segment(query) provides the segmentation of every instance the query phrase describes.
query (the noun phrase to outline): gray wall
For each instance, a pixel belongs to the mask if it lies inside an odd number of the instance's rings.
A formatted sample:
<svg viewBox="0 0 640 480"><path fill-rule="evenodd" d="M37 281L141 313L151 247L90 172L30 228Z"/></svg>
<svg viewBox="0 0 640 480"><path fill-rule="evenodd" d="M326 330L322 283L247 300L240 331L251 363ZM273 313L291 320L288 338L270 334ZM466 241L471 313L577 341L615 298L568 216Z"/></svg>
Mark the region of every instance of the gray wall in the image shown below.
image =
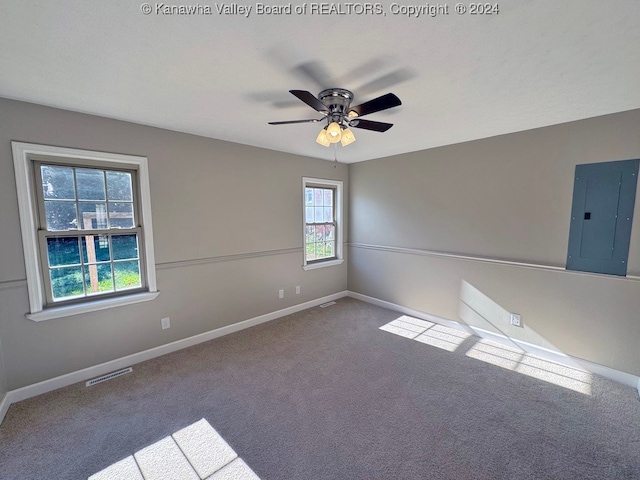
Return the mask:
<svg viewBox="0 0 640 480"><path fill-rule="evenodd" d="M344 164L335 168L331 162L297 156L20 102L0 99L0 336L4 357L5 383L0 372L0 388L11 390L40 381L344 290L347 282L347 264L307 271L302 270L302 223L301 177L306 176L343 180L348 196L348 169ZM144 156L149 158L150 179L159 298L150 302L36 323L25 318L28 303L11 148L11 140ZM228 260L230 255L275 251L285 251ZM171 329L161 331L160 318L171 316ZM285 299L279 300L277 294L279 288L285 288ZM294 285L301 285L302 293L295 296Z"/></svg>
<svg viewBox="0 0 640 480"><path fill-rule="evenodd" d="M8 390L6 382L6 371L4 366L4 362L2 350L2 340L0 337L0 403L2 402ZM2 316L0 316L0 322L2 322Z"/></svg>
<svg viewBox="0 0 640 480"><path fill-rule="evenodd" d="M349 289L361 293L540 345L640 376L640 281L629 278L619 278L448 257L406 252L401 248L454 253L467 256L563 267L566 259L573 186L573 173L576 164L640 158L640 110L633 111L350 165L350 212ZM640 275L640 194L636 202L628 275ZM521 312L526 328L520 329L508 325L508 312Z"/></svg>

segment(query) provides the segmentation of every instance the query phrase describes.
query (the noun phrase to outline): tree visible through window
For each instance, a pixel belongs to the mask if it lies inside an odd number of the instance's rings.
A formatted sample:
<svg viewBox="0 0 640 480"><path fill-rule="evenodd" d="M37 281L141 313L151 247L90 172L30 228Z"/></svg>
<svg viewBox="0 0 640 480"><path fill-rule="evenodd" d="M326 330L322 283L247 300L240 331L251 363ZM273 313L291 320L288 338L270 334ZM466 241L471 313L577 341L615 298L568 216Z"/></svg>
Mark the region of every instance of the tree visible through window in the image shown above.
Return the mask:
<svg viewBox="0 0 640 480"><path fill-rule="evenodd" d="M137 221L137 210L135 171L102 169L43 163L37 162L35 170L37 181L41 187L38 192L39 234L43 274L48 302L58 302L96 295L106 294L144 287L144 278L141 273L140 254L141 229Z"/></svg>
<svg viewBox="0 0 640 480"><path fill-rule="evenodd" d="M305 186L305 253L307 263L336 258L336 216L335 211L336 201L334 188L330 188L315 186Z"/></svg>

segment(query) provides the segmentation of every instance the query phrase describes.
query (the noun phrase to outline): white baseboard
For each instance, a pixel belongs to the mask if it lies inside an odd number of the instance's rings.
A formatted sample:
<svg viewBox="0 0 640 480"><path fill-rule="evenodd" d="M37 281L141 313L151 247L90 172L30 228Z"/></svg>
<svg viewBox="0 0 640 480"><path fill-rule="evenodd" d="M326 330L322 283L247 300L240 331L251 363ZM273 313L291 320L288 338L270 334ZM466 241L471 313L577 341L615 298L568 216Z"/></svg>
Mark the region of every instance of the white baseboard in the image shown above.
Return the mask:
<svg viewBox="0 0 640 480"><path fill-rule="evenodd" d="M475 327L471 327L476 333L480 337L489 339L508 346L515 345L524 351L554 362L571 367L577 368L615 381L622 384L633 387L640 384L640 378L634 375L630 374L586 360L575 357L556 351L503 335L481 329Z"/></svg>
<svg viewBox="0 0 640 480"><path fill-rule="evenodd" d="M640 396L640 377L589 361L533 344L491 332L465 324L383 300L354 292L348 290L348 296L377 306L393 310L420 319L430 321L498 342L510 346L516 345L523 350L548 360L571 367L580 368L589 372L637 389Z"/></svg>
<svg viewBox="0 0 640 480"><path fill-rule="evenodd" d="M98 376L195 345L263 323L335 300L347 296L347 291L337 293L256 317L180 340L80 370L46 380L14 390L8 392L0 404L0 423L1 423L10 405L17 402Z"/></svg>
<svg viewBox="0 0 640 480"><path fill-rule="evenodd" d="M6 393L0 402L0 424L1 424L12 402L11 402L9 393Z"/></svg>
<svg viewBox="0 0 640 480"><path fill-rule="evenodd" d="M350 297L378 306L392 310L420 319L430 321L469 333L474 334L474 331L472 330L465 324L431 314L393 303L376 298L350 291L346 294Z"/></svg>

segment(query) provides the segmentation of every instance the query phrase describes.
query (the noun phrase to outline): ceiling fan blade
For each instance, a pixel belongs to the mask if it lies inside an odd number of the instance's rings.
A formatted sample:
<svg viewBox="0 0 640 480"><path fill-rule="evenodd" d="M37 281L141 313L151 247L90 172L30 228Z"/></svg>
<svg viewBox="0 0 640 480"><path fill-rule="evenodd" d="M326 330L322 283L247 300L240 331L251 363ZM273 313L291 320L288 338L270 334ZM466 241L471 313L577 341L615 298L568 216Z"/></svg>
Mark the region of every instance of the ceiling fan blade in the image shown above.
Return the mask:
<svg viewBox="0 0 640 480"><path fill-rule="evenodd" d="M324 113L328 113L328 109L321 101L308 91L300 90L289 90L292 94L305 103L319 112Z"/></svg>
<svg viewBox="0 0 640 480"><path fill-rule="evenodd" d="M318 61L309 61L298 65L293 69L296 74L304 79L313 81L316 85L322 89L329 88L337 84L323 64Z"/></svg>
<svg viewBox="0 0 640 480"><path fill-rule="evenodd" d="M350 108L349 111L355 111L359 117L401 105L400 99L392 93L387 94L379 97L359 105Z"/></svg>
<svg viewBox="0 0 640 480"><path fill-rule="evenodd" d="M388 59L380 56L363 62L357 66L352 68L345 74L339 78L339 83L347 85L349 84L353 85L353 83L371 74L371 72L379 71L387 67Z"/></svg>
<svg viewBox="0 0 640 480"><path fill-rule="evenodd" d="M306 119L302 120L283 121L271 122L267 122L271 125L295 124L302 123L316 123L322 120L323 119Z"/></svg>
<svg viewBox="0 0 640 480"><path fill-rule="evenodd" d="M355 119L348 123L350 127L363 129L380 132L384 132L390 129L393 125L393 124L368 120L364 119Z"/></svg>
<svg viewBox="0 0 640 480"><path fill-rule="evenodd" d="M400 83L408 80L415 76L415 73L411 70L405 68L401 68L381 76L362 85L355 90L361 95L376 92L393 86Z"/></svg>

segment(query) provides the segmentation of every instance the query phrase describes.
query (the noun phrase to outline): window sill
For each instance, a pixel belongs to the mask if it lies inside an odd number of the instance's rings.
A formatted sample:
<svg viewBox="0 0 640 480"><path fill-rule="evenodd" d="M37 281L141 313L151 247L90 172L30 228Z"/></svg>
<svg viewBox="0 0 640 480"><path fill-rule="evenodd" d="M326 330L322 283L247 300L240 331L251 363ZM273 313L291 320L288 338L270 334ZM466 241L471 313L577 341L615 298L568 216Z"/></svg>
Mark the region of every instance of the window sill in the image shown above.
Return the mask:
<svg viewBox="0 0 640 480"><path fill-rule="evenodd" d="M39 312L31 313L26 314L26 317L31 320L37 322L80 314L127 305L149 301L154 299L161 293L157 291L155 292L147 292L112 298L93 301L85 303L48 308Z"/></svg>
<svg viewBox="0 0 640 480"><path fill-rule="evenodd" d="M334 259L336 260L331 260L323 262L320 262L303 265L302 269L306 270L310 270L325 267L337 265L344 263L344 259Z"/></svg>

